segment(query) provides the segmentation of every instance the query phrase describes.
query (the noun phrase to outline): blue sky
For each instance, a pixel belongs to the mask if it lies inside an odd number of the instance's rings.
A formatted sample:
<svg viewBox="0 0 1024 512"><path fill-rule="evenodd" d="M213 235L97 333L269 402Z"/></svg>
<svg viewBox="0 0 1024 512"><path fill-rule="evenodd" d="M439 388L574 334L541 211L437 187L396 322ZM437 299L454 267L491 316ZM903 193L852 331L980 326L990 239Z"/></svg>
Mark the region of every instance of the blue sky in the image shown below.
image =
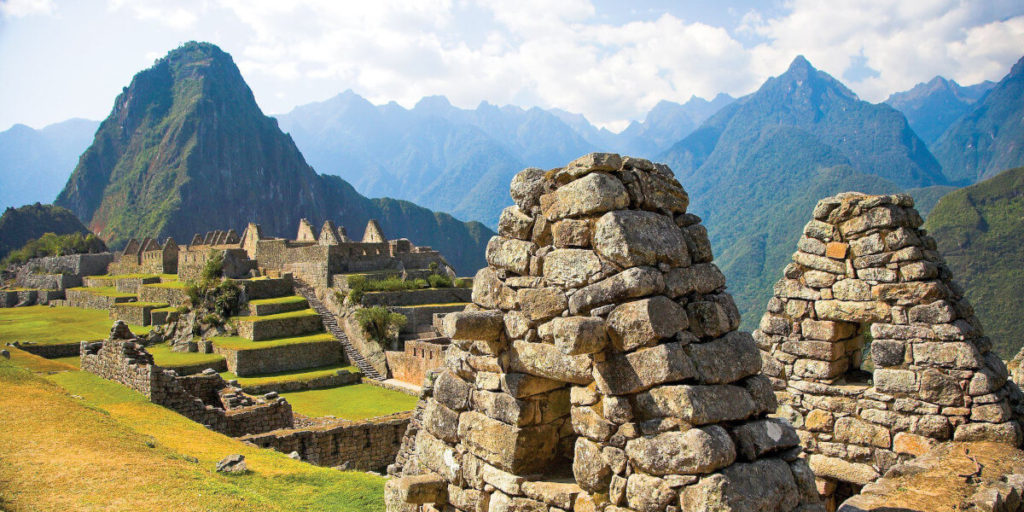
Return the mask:
<svg viewBox="0 0 1024 512"><path fill-rule="evenodd" d="M815 0L709 2L652 0L631 2L578 0L439 0L354 2L333 0L178 0L0 0L0 131L18 122L37 127L74 117L102 119L132 75L186 40L211 41L232 54L265 113L274 114L351 89L378 104L394 100L408 107L426 95L444 94L457 106L472 108L481 102L558 108L585 114L592 122L617 130L642 117L660 99L683 102L693 95L709 98L722 91L737 96L754 91L766 78L780 74L797 54L842 80L865 100L876 101L940 74L966 85L1001 78L1024 52L1024 4L1018 0L819 1Z"/></svg>

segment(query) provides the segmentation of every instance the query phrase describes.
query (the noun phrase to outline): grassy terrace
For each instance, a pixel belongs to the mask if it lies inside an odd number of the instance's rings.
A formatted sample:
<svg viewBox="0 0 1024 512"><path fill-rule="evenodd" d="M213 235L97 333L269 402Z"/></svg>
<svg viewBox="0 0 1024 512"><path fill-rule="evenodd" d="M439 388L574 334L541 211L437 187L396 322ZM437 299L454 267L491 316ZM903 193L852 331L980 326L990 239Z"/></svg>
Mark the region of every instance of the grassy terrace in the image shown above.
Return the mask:
<svg viewBox="0 0 1024 512"><path fill-rule="evenodd" d="M223 372L219 374L226 380L237 380L242 387L248 386L283 383L286 382L302 382L312 380L319 377L334 375L340 370L347 370L354 374L360 371L356 366L340 364L307 369L267 374L251 377L239 377L231 372Z"/></svg>
<svg viewBox="0 0 1024 512"><path fill-rule="evenodd" d="M292 304L306 302L305 298L301 296L286 296L282 297L252 300L248 302L251 305L280 304Z"/></svg>
<svg viewBox="0 0 1024 512"><path fill-rule="evenodd" d="M281 338L259 341L253 341L236 336L230 337L215 337L211 339L216 347L227 348L235 350L256 350L273 347L296 344L322 342L331 342L335 341L333 337L330 333L318 333L314 334L295 337Z"/></svg>
<svg viewBox="0 0 1024 512"><path fill-rule="evenodd" d="M69 288L68 291L81 291L89 293L93 295L111 297L135 297L135 294L121 292L111 285L106 287L83 287Z"/></svg>
<svg viewBox="0 0 1024 512"><path fill-rule="evenodd" d="M155 283L145 284L141 286L163 288L178 288L183 289L188 285L184 282L174 280L176 281L163 281L159 283Z"/></svg>
<svg viewBox="0 0 1024 512"><path fill-rule="evenodd" d="M207 429L170 410L150 403L141 395L122 386L56 362L13 350L11 361L0 359L0 406L0 462L0 510L163 510L206 511L257 510L383 511L383 478L356 472L342 472L295 461L278 452L251 447ZM243 475L225 475L214 472L216 462L232 453L244 454L250 473ZM58 372L45 378L32 372Z"/></svg>
<svg viewBox="0 0 1024 512"><path fill-rule="evenodd" d="M0 343L19 341L30 341L40 344L61 344L106 339L113 322L106 311L67 307L30 306L17 308L0 308ZM132 325L131 330L138 335L146 333L152 328Z"/></svg>
<svg viewBox="0 0 1024 512"><path fill-rule="evenodd" d="M165 343L148 346L146 349L154 358L154 362L161 367L169 368L216 363L224 359L224 356L217 354L212 354L185 352L176 352L172 351L170 345Z"/></svg>
<svg viewBox="0 0 1024 512"><path fill-rule="evenodd" d="M139 302L135 301L137 302L132 302L119 304L119 306L136 307L151 307L155 309L169 308L169 304L165 303L149 302Z"/></svg>
<svg viewBox="0 0 1024 512"><path fill-rule="evenodd" d="M312 417L332 416L352 420L359 420L411 410L416 406L417 397L367 384L356 384L334 388L282 393L281 396L285 397L295 412Z"/></svg>
<svg viewBox="0 0 1024 512"><path fill-rule="evenodd" d="M231 317L231 321L244 322L256 322L274 320L289 318L297 318L302 317L319 316L314 309L305 309L304 310L300 310L269 315L255 316L239 316Z"/></svg>

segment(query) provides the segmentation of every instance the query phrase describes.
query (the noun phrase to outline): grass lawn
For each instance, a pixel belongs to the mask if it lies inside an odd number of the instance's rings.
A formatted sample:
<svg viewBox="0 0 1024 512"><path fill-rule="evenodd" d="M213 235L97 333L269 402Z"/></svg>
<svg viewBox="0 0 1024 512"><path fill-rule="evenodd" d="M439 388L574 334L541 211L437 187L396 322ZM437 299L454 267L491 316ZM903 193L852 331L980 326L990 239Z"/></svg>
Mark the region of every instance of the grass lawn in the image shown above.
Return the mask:
<svg viewBox="0 0 1024 512"><path fill-rule="evenodd" d="M67 290L84 291L94 295L112 297L135 297L135 294L121 292L112 286L107 286L105 287L84 287L70 288Z"/></svg>
<svg viewBox="0 0 1024 512"><path fill-rule="evenodd" d="M106 339L113 322L106 311L67 307L31 306L15 308L0 308L0 343L19 341L30 341L40 344L59 344ZM142 334L149 332L152 327L130 326L133 333Z"/></svg>
<svg viewBox="0 0 1024 512"><path fill-rule="evenodd" d="M239 316L231 317L231 321L242 322L257 322L289 318L310 317L319 315L314 309L305 309L269 315L251 316Z"/></svg>
<svg viewBox="0 0 1024 512"><path fill-rule="evenodd" d="M217 354L209 354L194 352L176 352L172 351L169 344L162 343L146 347L146 349L154 358L154 362L158 365L167 368L173 368L177 367L216 363L224 359L224 356Z"/></svg>
<svg viewBox="0 0 1024 512"><path fill-rule="evenodd" d="M49 360L55 362L68 365L80 370L80 362L81 364L80 356L68 356L70 357L56 358Z"/></svg>
<svg viewBox="0 0 1024 512"><path fill-rule="evenodd" d="M417 397L367 384L357 384L335 388L281 393L292 406L293 410L301 414L312 417L333 416L350 420L360 420L414 409L417 401Z"/></svg>
<svg viewBox="0 0 1024 512"><path fill-rule="evenodd" d="M253 341L238 336L228 337L215 337L211 338L215 346L223 348L228 348L236 350L256 350L287 345L320 342L336 342L332 334L328 333L317 333L308 335L259 341Z"/></svg>
<svg viewBox="0 0 1024 512"><path fill-rule="evenodd" d="M252 300L248 302L251 305L278 304L289 304L305 302L305 298L301 296L286 296L282 297Z"/></svg>
<svg viewBox="0 0 1024 512"><path fill-rule="evenodd" d="M150 403L145 397L118 384L81 371L14 350L12 361L0 359L0 409L0 479L0 510L143 510L222 511L244 510L279 511L302 510L333 511L383 511L383 478L359 472L341 472L292 460L282 453L251 447L210 430L170 410ZM213 471L220 458L237 453L245 456L250 473L242 475L224 475ZM25 370L42 371L63 367L64 371L44 377Z"/></svg>
<svg viewBox="0 0 1024 512"><path fill-rule="evenodd" d="M187 285L187 283L175 280L169 280L158 283L153 283L141 285L144 286L162 288L177 288L184 289Z"/></svg>
<svg viewBox="0 0 1024 512"><path fill-rule="evenodd" d="M284 382L301 382L311 380L315 378L332 375L336 374L338 370L347 370L354 374L360 371L356 366L338 364L308 369L283 372L268 374L252 377L239 377L231 372L223 372L219 374L226 380L237 380L242 387L248 386L281 383Z"/></svg>

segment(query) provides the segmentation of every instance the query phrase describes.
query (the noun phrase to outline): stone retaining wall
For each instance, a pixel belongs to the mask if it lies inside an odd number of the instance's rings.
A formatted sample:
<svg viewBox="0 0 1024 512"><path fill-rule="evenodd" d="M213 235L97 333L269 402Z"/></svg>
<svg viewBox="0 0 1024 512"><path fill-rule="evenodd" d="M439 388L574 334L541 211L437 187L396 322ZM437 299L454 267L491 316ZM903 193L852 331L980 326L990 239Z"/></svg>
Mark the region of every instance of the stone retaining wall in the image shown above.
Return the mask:
<svg viewBox="0 0 1024 512"><path fill-rule="evenodd" d="M244 392L255 395L265 394L269 392L276 392L280 393L319 389L331 388L356 384L360 383L362 378L362 374L349 372L348 370L339 370L336 374L319 377L313 379L301 381L290 381L258 385L243 386Z"/></svg>
<svg viewBox="0 0 1024 512"><path fill-rule="evenodd" d="M144 285L139 288L138 297L141 302L165 303L173 305L179 305L183 303L187 296L186 292L184 288L149 286Z"/></svg>
<svg viewBox="0 0 1024 512"><path fill-rule="evenodd" d="M146 326L151 324L151 313L153 309L163 308L167 304L152 305L154 304L142 304L134 302L123 303L115 304L110 307L110 318L118 320L122 320L130 324L135 325Z"/></svg>
<svg viewBox="0 0 1024 512"><path fill-rule="evenodd" d="M285 453L298 452L302 460L321 466L340 467L344 469L381 471L394 461L410 419L410 411L393 415L356 422L347 422L337 425L297 430L282 430L241 437L240 440Z"/></svg>
<svg viewBox="0 0 1024 512"><path fill-rule="evenodd" d="M140 289L143 284L152 284L161 282L160 277L147 277L143 278L119 278L115 280L115 287L118 291L123 293L138 294Z"/></svg>
<svg viewBox="0 0 1024 512"><path fill-rule="evenodd" d="M24 343L14 342L14 346L24 351L44 358L51 359L76 356L80 354L80 342L73 343L49 344L44 345L28 342Z"/></svg>
<svg viewBox="0 0 1024 512"><path fill-rule="evenodd" d="M179 377L174 371L164 369L154 364L151 356L135 339L120 339L115 336L108 340L94 343L81 342L81 366L83 370L122 384L142 394L154 403L174 410L187 417L212 429L230 436L259 433L293 426L291 406L282 398L267 400L242 400L243 405L226 409L210 403L215 395L224 401L240 395L241 389L231 388L216 373L194 376ZM189 391L199 392L200 397Z"/></svg>
<svg viewBox="0 0 1024 512"><path fill-rule="evenodd" d="M58 290L82 286L83 280L81 276L70 274L27 274L23 275L19 274L16 281L17 287L37 289Z"/></svg>
<svg viewBox="0 0 1024 512"><path fill-rule="evenodd" d="M236 282L242 289L247 300L281 297L294 295L294 282L290 274L285 273L282 278L251 279L253 280L237 280Z"/></svg>
<svg viewBox="0 0 1024 512"><path fill-rule="evenodd" d="M257 341L296 336L323 331L323 325L322 320L318 314L312 314L305 316L292 316L277 318L249 317L250 321L239 319L234 322L238 330L240 336L246 339Z"/></svg>
<svg viewBox="0 0 1024 512"><path fill-rule="evenodd" d="M401 330L401 333L415 333L427 331L433 326L434 315L461 311L465 308L466 304L457 304L455 305L417 306L406 306L388 307L394 312L402 314L407 318L407 322Z"/></svg>
<svg viewBox="0 0 1024 512"><path fill-rule="evenodd" d="M293 344L268 348L256 348L248 350L238 350L220 347L215 345L214 352L225 356L228 369L239 377L303 369L336 364L342 361L342 345L336 341L325 341L299 344Z"/></svg>
<svg viewBox="0 0 1024 512"><path fill-rule="evenodd" d="M248 306L249 314L255 316L264 316L293 311L307 309L310 307L306 300L293 302L256 304L250 302Z"/></svg>
<svg viewBox="0 0 1024 512"><path fill-rule="evenodd" d="M87 289L72 289L65 291L66 297L70 306L88 309L103 310L109 310L115 303L130 302L136 301L134 297L117 297L93 294Z"/></svg>

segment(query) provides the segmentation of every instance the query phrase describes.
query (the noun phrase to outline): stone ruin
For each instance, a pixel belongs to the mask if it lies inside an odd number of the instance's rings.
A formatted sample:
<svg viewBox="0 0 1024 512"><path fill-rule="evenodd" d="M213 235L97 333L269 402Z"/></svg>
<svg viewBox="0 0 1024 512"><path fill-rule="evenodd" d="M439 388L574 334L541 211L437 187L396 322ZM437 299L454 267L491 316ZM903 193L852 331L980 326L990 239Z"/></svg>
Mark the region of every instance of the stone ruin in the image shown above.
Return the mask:
<svg viewBox="0 0 1024 512"><path fill-rule="evenodd" d="M935 241L919 228L923 222L908 195L871 196L850 192L819 201L791 260L778 283L754 337L762 353L763 373L770 377L779 399L781 415L789 417L797 430L824 495L839 494L833 505L901 462L923 454L938 441L997 441L1017 446L1021 440L1021 429L1012 406L1019 401L1019 388L1007 381L1007 369L984 336L981 325L936 249Z"/></svg>
<svg viewBox="0 0 1024 512"><path fill-rule="evenodd" d="M822 511L813 475L801 455L799 439L788 421L768 417L777 409L771 381L761 374L761 358L751 335L737 331L740 317L715 264L706 232L697 216L686 213L689 197L666 166L611 154L591 154L553 171L526 169L513 178L511 192L516 205L506 209L485 254L489 265L475 276L472 306L444 318L444 331L453 339L440 374L421 402L421 427L409 429L411 453L400 454L400 477L388 481L385 492L388 511L436 510L469 512L546 511L672 512L713 510Z"/></svg>

